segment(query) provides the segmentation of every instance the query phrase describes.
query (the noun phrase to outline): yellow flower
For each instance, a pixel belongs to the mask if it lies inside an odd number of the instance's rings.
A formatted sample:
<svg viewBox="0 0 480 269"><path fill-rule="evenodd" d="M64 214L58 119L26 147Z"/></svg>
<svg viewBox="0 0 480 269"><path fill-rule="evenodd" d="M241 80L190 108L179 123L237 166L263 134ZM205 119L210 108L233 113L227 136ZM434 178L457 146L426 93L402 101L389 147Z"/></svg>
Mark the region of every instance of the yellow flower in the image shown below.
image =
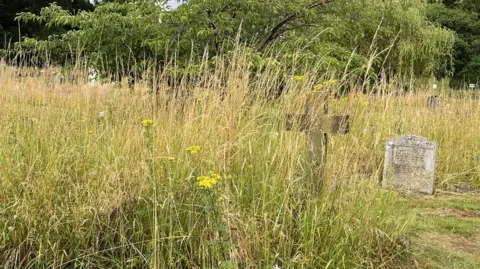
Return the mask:
<svg viewBox="0 0 480 269"><path fill-rule="evenodd" d="M142 125L145 127L149 127L153 125L154 124L153 120L148 120L146 119L142 121Z"/></svg>
<svg viewBox="0 0 480 269"><path fill-rule="evenodd" d="M322 83L315 85L313 89L315 90L313 91L317 91L325 87L332 87L336 85L337 84L337 80L333 79L333 80L326 81Z"/></svg>
<svg viewBox="0 0 480 269"><path fill-rule="evenodd" d="M210 176L212 179L219 180L219 181L223 179L220 175L213 172L214 171L209 171Z"/></svg>
<svg viewBox="0 0 480 269"><path fill-rule="evenodd" d="M300 81L304 79L304 76L297 75L293 77L295 81Z"/></svg>
<svg viewBox="0 0 480 269"><path fill-rule="evenodd" d="M197 178L197 185L202 188L205 189L211 189L217 184L217 180L208 176L202 176Z"/></svg>
<svg viewBox="0 0 480 269"><path fill-rule="evenodd" d="M213 171L209 171L209 176L205 176L197 177L197 184L200 188L205 189L211 189L221 181L223 180L222 176L221 176ZM220 193L221 191L221 189L219 187L216 191Z"/></svg>
<svg viewBox="0 0 480 269"><path fill-rule="evenodd" d="M348 97L342 97L341 100L341 102L347 102L348 101Z"/></svg>
<svg viewBox="0 0 480 269"><path fill-rule="evenodd" d="M360 105L363 107L365 107L369 105L369 102L364 100L362 100L361 102L360 100Z"/></svg>
<svg viewBox="0 0 480 269"><path fill-rule="evenodd" d="M174 161L177 159L174 157L168 157L167 160L170 161Z"/></svg>
<svg viewBox="0 0 480 269"><path fill-rule="evenodd" d="M332 80L327 81L328 85L331 86L335 86L337 84L337 80L334 79Z"/></svg>
<svg viewBox="0 0 480 269"><path fill-rule="evenodd" d="M199 146L190 146L192 147L188 147L186 150L190 152L191 154L195 154L199 152L201 149L201 147Z"/></svg>
<svg viewBox="0 0 480 269"><path fill-rule="evenodd" d="M315 90L313 91L317 91L324 87L324 84L322 83L315 85L313 89Z"/></svg>

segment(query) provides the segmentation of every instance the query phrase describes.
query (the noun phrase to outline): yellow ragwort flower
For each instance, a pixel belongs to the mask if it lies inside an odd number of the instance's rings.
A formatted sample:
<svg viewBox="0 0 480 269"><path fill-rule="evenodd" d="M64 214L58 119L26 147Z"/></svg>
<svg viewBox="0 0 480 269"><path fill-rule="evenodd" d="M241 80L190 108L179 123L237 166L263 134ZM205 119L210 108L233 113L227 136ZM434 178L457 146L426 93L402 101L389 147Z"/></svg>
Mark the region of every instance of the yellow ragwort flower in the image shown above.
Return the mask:
<svg viewBox="0 0 480 269"><path fill-rule="evenodd" d="M215 179L219 181L223 179L222 178L219 174L217 174L212 171L209 172L211 178Z"/></svg>
<svg viewBox="0 0 480 269"><path fill-rule="evenodd" d="M154 124L153 120L148 120L146 119L142 121L142 125L145 127L149 127L153 125Z"/></svg>
<svg viewBox="0 0 480 269"><path fill-rule="evenodd" d="M304 76L297 75L292 78L296 81L300 81L304 79Z"/></svg>
<svg viewBox="0 0 480 269"><path fill-rule="evenodd" d="M368 106L369 104L369 102L364 100L363 99L360 103L361 106L364 107Z"/></svg>
<svg viewBox="0 0 480 269"><path fill-rule="evenodd" d="M207 189L211 189L217 184L217 180L208 176L202 176L197 178L197 184L200 188Z"/></svg>
<svg viewBox="0 0 480 269"><path fill-rule="evenodd" d="M167 160L170 161L175 161L176 159L177 158L170 156L172 157L168 157Z"/></svg>
<svg viewBox="0 0 480 269"><path fill-rule="evenodd" d="M197 184L200 188L205 189L211 189L221 181L223 180L223 177L219 174L218 174L213 171L209 171L209 176L205 176L197 177ZM220 188L215 191L221 192L221 190Z"/></svg>
<svg viewBox="0 0 480 269"><path fill-rule="evenodd" d="M337 80L334 79L332 80L327 81L328 85L333 87L334 86L337 84Z"/></svg>
<svg viewBox="0 0 480 269"><path fill-rule="evenodd" d="M314 91L317 91L323 88L325 86L323 85L325 84L321 83L319 84L318 84L313 87Z"/></svg>
<svg viewBox="0 0 480 269"><path fill-rule="evenodd" d="M315 85L313 89L315 90L313 91L317 91L325 87L332 87L336 85L337 84L337 80L333 79L333 80L326 81L322 83Z"/></svg>
<svg viewBox="0 0 480 269"><path fill-rule="evenodd" d="M188 147L186 150L190 152L191 154L195 154L199 152L201 149L201 147L199 146L190 146L192 147Z"/></svg>

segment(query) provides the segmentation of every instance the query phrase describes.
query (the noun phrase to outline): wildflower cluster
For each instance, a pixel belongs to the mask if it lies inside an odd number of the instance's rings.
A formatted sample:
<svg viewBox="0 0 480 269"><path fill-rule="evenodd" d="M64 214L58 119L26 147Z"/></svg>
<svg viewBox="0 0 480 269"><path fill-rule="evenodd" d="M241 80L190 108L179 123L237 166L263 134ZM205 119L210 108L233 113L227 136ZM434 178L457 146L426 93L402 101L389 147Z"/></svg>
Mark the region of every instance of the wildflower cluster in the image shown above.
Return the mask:
<svg viewBox="0 0 480 269"><path fill-rule="evenodd" d="M188 147L186 150L190 152L191 154L195 154L199 152L201 149L201 147L199 146L190 146L192 147Z"/></svg>
<svg viewBox="0 0 480 269"><path fill-rule="evenodd" d="M360 106L365 107L369 105L369 102L366 100L362 98L358 98L356 97L355 96L354 101L358 101L360 105Z"/></svg>
<svg viewBox="0 0 480 269"><path fill-rule="evenodd" d="M317 91L323 88L328 87L332 87L336 85L337 84L337 80L333 79L335 80L329 80L321 83L314 86L314 91Z"/></svg>
<svg viewBox="0 0 480 269"><path fill-rule="evenodd" d="M148 120L146 119L142 121L142 125L145 127L149 127L153 125L154 124L153 120Z"/></svg>
<svg viewBox="0 0 480 269"><path fill-rule="evenodd" d="M367 107L369 104L370 103L366 100L362 98L358 98L356 97L352 99L354 100L354 101L359 103L361 107ZM347 98L349 97L342 97L341 99L340 97L340 102L343 103L347 103L349 99ZM338 102L338 100L337 99L333 99L330 101L334 104Z"/></svg>
<svg viewBox="0 0 480 269"><path fill-rule="evenodd" d="M341 99L340 97L340 102L345 103L349 102L348 101L348 97L342 97ZM338 101L337 99L333 99L330 101L334 104L338 102Z"/></svg>
<svg viewBox="0 0 480 269"><path fill-rule="evenodd" d="M218 174L212 171L210 171L208 176L202 176L197 178L197 184L200 188L205 189L211 189L221 181L224 179Z"/></svg>
<svg viewBox="0 0 480 269"><path fill-rule="evenodd" d="M304 76L297 75L292 78L296 81L300 81L304 79Z"/></svg>

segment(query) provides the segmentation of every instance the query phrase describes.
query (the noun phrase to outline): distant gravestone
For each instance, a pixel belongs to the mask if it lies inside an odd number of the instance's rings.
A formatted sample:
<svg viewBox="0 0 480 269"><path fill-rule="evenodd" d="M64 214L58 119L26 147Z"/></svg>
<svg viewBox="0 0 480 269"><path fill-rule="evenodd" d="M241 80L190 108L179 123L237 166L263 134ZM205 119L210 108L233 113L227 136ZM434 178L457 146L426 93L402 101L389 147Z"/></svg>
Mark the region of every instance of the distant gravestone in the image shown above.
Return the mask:
<svg viewBox="0 0 480 269"><path fill-rule="evenodd" d="M60 85L63 84L64 80L63 76L59 73L58 72L54 72L51 81L51 88L54 89Z"/></svg>
<svg viewBox="0 0 480 269"><path fill-rule="evenodd" d="M408 192L430 195L434 195L434 178L436 159L437 143L428 141L428 139L422 137L410 135L395 137L397 138L387 141L383 178L382 185L385 187L392 187L401 189Z"/></svg>
<svg viewBox="0 0 480 269"><path fill-rule="evenodd" d="M439 104L439 96L429 96L427 100L427 105L430 110L436 110L436 109Z"/></svg>

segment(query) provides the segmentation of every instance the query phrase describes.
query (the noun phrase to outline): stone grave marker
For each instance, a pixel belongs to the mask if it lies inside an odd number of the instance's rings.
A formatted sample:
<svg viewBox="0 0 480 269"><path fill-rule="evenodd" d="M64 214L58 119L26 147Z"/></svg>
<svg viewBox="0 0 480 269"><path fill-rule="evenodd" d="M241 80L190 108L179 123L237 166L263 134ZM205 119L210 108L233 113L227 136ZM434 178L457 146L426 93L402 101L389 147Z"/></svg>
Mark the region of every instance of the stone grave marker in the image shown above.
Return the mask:
<svg viewBox="0 0 480 269"><path fill-rule="evenodd" d="M439 104L440 99L439 96L429 96L427 100L427 105L430 110L436 110L436 109Z"/></svg>
<svg viewBox="0 0 480 269"><path fill-rule="evenodd" d="M51 89L55 89L60 85L64 83L64 79L62 75L57 71L55 71L51 79Z"/></svg>
<svg viewBox="0 0 480 269"><path fill-rule="evenodd" d="M387 141L383 178L382 183L383 187L392 187L401 189L408 192L430 195L434 195L434 178L436 162L436 155L438 144L434 142L430 142L427 138L411 135L405 135Z"/></svg>
<svg viewBox="0 0 480 269"><path fill-rule="evenodd" d="M330 115L329 117L331 120L331 124L330 133L333 134L344 135L349 133L350 127L349 122L350 116L348 115Z"/></svg>
<svg viewBox="0 0 480 269"><path fill-rule="evenodd" d="M295 125L299 130L306 133L306 158L308 173L316 182L314 182L313 191L319 193L326 175L326 169L328 141L328 133L333 135L338 134L344 135L349 133L349 115L328 115L328 96L320 92L311 92L307 101L304 114L297 115L287 114L286 130L292 130ZM319 111L322 112L320 117L317 117Z"/></svg>

